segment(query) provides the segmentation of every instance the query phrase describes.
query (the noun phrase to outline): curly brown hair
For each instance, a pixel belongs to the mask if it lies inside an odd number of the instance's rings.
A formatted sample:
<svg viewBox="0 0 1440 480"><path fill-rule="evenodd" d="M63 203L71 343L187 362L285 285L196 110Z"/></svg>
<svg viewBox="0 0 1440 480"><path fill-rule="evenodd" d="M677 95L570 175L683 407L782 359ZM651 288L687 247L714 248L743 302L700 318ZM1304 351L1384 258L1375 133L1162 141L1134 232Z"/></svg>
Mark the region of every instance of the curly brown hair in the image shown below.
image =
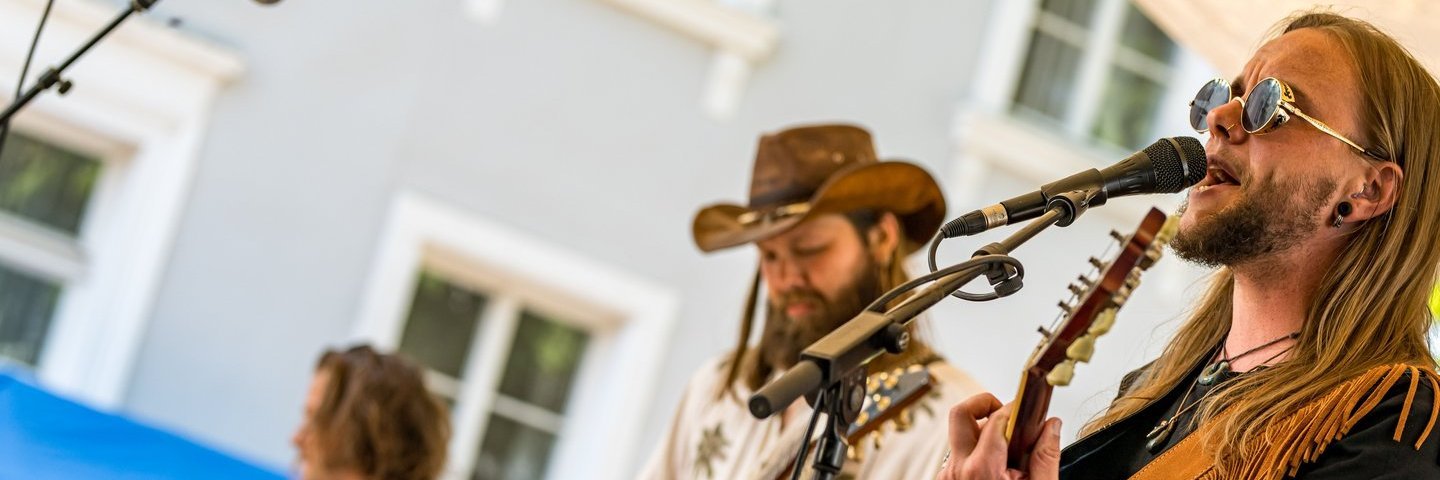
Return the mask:
<svg viewBox="0 0 1440 480"><path fill-rule="evenodd" d="M425 387L421 370L409 361L397 355L380 353L367 345L358 345L342 351L326 350L316 364L316 374L327 374L329 381L312 420L312 434L326 468L352 470L374 480L431 480L438 477L444 465L450 431L447 410Z"/></svg>

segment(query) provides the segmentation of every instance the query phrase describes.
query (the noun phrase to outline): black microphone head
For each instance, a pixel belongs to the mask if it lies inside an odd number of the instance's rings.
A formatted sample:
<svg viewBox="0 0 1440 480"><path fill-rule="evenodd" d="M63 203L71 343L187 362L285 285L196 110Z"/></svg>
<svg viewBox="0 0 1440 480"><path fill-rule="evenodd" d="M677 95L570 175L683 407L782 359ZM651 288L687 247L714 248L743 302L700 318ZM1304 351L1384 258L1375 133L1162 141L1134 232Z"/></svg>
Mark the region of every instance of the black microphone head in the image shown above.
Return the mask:
<svg viewBox="0 0 1440 480"><path fill-rule="evenodd" d="M1207 162L1203 145L1195 137L1182 137L1162 138L1144 149L1143 153L1151 160L1155 174L1155 193L1176 193L1195 184L1205 177L1207 170Z"/></svg>

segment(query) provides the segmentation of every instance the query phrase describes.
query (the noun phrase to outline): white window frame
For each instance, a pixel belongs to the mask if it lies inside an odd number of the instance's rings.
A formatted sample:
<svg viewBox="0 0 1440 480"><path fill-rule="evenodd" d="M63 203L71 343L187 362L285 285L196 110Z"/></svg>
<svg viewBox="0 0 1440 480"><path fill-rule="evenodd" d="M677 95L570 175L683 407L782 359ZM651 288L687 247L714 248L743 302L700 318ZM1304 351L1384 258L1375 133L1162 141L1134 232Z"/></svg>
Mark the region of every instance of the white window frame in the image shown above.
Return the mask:
<svg viewBox="0 0 1440 480"><path fill-rule="evenodd" d="M23 269L64 283L35 372L50 387L104 408L118 407L123 398L191 182L213 101L223 87L242 73L245 65L237 55L139 17L130 19L65 73L76 85L65 98L47 91L14 118L15 129L103 159L103 167L78 238L66 247L63 242L39 241L45 233L8 221L12 235L2 248L31 248ZM116 7L89 1L56 3L25 86L48 67L59 62L119 13ZM19 70L45 2L41 0L0 0L0 75L0 101L9 104Z"/></svg>
<svg viewBox="0 0 1440 480"><path fill-rule="evenodd" d="M546 478L623 479L629 474L642 425L654 415L649 408L679 304L679 294L623 271L414 192L401 192L395 197L368 279L354 337L391 351L398 347L420 269L429 269L450 280L476 286L487 293L506 292L489 300L471 352L481 352L467 359L465 384L452 419L455 428L446 475L453 479L470 470L491 412L521 304L574 321L591 333L582 364L574 380L561 434L551 456ZM606 383L623 374L626 380L623 387ZM605 438L605 448L597 448L593 441Z"/></svg>
<svg viewBox="0 0 1440 480"><path fill-rule="evenodd" d="M972 95L959 105L952 123L951 138L954 152L948 177L953 205L964 207L998 199L978 198L987 177L997 170L1039 185L1079 171L1116 162L1132 152L1090 141L1089 127L1104 93L1100 80L1110 66L1113 54L1091 55L1091 62L1081 64L1078 92L1088 98L1072 109L1066 118L1082 119L1085 130L1076 134L1069 125L1060 130L1019 118L1012 113L1015 95L1026 60L1037 14L1041 7L1039 0L994 3L984 50L974 71ZM1199 57L1182 48L1176 51L1171 63L1174 80L1164 93L1156 113L1157 118L1187 119L1189 101L1203 81L1215 76L1214 70ZM1147 197L1114 199L1109 206L1094 210L1120 226L1142 217L1154 203L1166 208L1178 206L1179 197ZM1125 0L1101 0L1097 7L1112 25L1091 27L1092 43L1102 48L1114 48L1123 16ZM1158 136L1197 135L1192 130L1174 129L1156 132ZM1098 31L1105 28L1112 30L1108 35Z"/></svg>
<svg viewBox="0 0 1440 480"><path fill-rule="evenodd" d="M774 54L781 30L776 22L759 13L769 9L775 0L599 0L711 46L715 51L700 102L702 110L714 120L728 120L733 118L753 70ZM497 2L501 0L469 0L473 2Z"/></svg>

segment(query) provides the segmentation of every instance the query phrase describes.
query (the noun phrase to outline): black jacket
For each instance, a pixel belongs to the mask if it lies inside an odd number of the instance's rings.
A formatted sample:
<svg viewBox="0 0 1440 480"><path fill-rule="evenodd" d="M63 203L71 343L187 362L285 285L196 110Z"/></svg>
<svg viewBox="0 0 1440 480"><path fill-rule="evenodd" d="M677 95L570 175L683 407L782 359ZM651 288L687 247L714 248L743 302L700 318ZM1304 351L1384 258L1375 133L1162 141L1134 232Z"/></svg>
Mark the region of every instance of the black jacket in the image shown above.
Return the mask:
<svg viewBox="0 0 1440 480"><path fill-rule="evenodd" d="M1435 393L1428 382L1421 380L1409 413L1402 439L1398 443L1393 438L1410 385L1408 374L1391 388L1380 404L1365 416L1342 438L1332 443L1315 462L1303 465L1295 478L1310 480L1335 479L1440 479L1440 425L1426 433L1435 403ZM1147 434L1163 417L1168 418L1188 383L1184 383L1140 411L1110 426L1078 440L1062 451L1060 479L1126 479L1155 456L1145 448ZM1125 392L1142 371L1143 367L1126 375L1122 381L1120 391ZM1429 434L1418 450L1414 445L1423 433Z"/></svg>

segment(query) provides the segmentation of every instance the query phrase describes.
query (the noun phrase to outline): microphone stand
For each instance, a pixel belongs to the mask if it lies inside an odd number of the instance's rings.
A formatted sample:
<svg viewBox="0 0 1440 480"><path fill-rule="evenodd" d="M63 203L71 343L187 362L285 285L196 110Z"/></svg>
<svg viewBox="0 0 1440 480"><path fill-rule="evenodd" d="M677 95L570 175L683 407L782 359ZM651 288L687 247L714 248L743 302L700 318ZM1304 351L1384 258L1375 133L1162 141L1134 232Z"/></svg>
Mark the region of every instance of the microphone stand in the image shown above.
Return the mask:
<svg viewBox="0 0 1440 480"><path fill-rule="evenodd" d="M11 119L19 110L27 105L41 93L58 84L58 92L62 95L68 93L72 86L72 82L62 79L62 73L83 55L102 40L133 14L141 13L151 8L158 0L132 0L128 9L122 12L113 20L79 49L59 65L48 69L39 77L34 85L2 111L0 111L0 138L8 130L8 126Z"/></svg>
<svg viewBox="0 0 1440 480"><path fill-rule="evenodd" d="M792 479L799 479L809 448L809 439L821 413L825 413L828 419L816 446L816 457L812 466L817 480L832 480L840 473L848 450L845 435L863 407L866 391L866 366L883 352L902 353L908 346L910 339L907 327L915 317L981 275L987 275L997 290L1017 291L1019 278L1008 254L1052 225L1068 226L1085 211L1098 193L1098 188L1063 193L1051 199L1043 214L1006 239L982 247L964 267L939 277L929 286L887 311L879 312L866 310L805 349L795 367L760 389L748 399L751 412L757 419L764 419L786 408L802 395L815 408L792 470Z"/></svg>

